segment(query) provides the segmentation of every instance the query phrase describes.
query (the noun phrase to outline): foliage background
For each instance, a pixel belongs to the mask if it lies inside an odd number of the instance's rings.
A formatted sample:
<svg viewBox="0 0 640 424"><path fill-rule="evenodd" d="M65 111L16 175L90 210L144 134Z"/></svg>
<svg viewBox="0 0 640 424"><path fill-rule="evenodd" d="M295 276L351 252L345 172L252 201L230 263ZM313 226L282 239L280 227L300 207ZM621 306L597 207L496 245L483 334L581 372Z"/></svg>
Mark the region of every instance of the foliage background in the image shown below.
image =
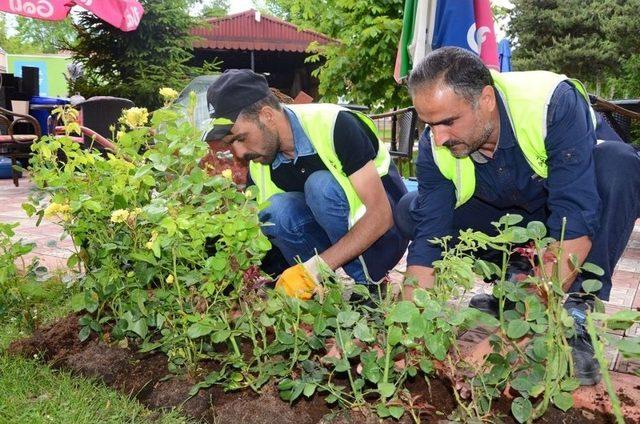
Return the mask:
<svg viewBox="0 0 640 424"><path fill-rule="evenodd" d="M73 88L86 96L108 94L131 98L140 106L157 107L160 102L156 95L159 85L182 87L190 77L210 71L188 66L191 56L189 28L200 23L202 18L224 15L229 9L230 0L142 0L146 13L138 32L126 34L116 30L84 13L75 28L69 20L62 23L48 23L19 17L15 36L8 36L5 18L0 19L0 46L11 53L28 53L56 51L61 48L71 48L85 66L85 76ZM635 12L640 6L640 0L512 0L513 9L494 7L494 14L509 17L508 35L514 46L513 60L516 70L545 69L564 73L583 80L591 91L605 98L640 98L640 16ZM303 28L323 33L341 42L327 46L313 46L313 60L325 59L318 71L321 95L325 101L335 101L342 96L345 100L372 106L374 110L407 106L410 102L404 87L396 84L392 76L397 46L402 24L403 0L350 1L326 0L311 2L304 0L261 0L257 3L262 11L289 21Z"/></svg>
<svg viewBox="0 0 640 424"><path fill-rule="evenodd" d="M580 79L587 84L589 90L605 98L627 98L640 96L640 83L639 79L640 65L640 17L636 12L640 6L640 0L512 0L514 7L508 14L510 20L508 32L510 40L515 40L514 65L517 70L545 69L563 73Z"/></svg>
<svg viewBox="0 0 640 424"><path fill-rule="evenodd" d="M263 9L267 13L289 21L303 28L317 31L336 39L339 43L323 46L315 46L311 49L326 59L318 71L320 82L319 91L325 101L333 102L343 95L345 100L370 106L374 109L389 109L396 106L407 106L411 103L404 87L395 83L393 73L398 42L402 28L403 0L380 0L376 1L356 0L347 2L338 0L327 0L312 2L304 0L265 0ZM318 60L319 56L315 56L310 60Z"/></svg>

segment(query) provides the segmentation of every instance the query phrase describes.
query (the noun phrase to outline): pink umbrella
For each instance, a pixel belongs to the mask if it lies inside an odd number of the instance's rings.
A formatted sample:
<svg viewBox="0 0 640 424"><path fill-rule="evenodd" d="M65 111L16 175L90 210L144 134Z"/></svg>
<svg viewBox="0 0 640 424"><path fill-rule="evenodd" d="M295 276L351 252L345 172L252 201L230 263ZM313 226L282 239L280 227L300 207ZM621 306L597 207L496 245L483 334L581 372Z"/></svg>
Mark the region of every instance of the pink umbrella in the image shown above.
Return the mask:
<svg viewBox="0 0 640 424"><path fill-rule="evenodd" d="M144 12L143 8L137 0L0 0L0 11L6 12L39 19L57 21L65 19L72 7L78 5L85 9L90 11L103 20L116 27L124 31L131 31L136 29Z"/></svg>

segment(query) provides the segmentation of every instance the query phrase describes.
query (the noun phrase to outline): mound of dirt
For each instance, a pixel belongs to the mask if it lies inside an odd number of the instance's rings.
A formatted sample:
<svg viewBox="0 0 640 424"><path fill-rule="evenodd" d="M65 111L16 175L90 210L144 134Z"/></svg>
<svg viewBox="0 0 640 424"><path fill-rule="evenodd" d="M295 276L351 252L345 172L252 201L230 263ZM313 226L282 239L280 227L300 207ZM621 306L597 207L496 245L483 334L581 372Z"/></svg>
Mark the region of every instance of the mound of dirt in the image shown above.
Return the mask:
<svg viewBox="0 0 640 424"><path fill-rule="evenodd" d="M82 343L78 337L79 327L77 315L70 315L36 331L31 337L13 342L7 351L11 354L32 357L36 354L52 366L70 371L80 375L101 380L109 386L137 399L148 408L158 410L178 408L185 414L198 420L211 423L240 423L263 424L287 423L304 424L374 424L382 421L370 411L342 411L330 409L321 396L315 395L310 399L300 399L291 405L281 400L275 385L266 385L260 394L250 390L224 392L219 386L201 390L194 396L189 398L189 391L198 381L198 377L172 374L168 371L166 356L160 353L143 354L129 349L109 345L94 335ZM412 395L414 404L421 404L423 412L429 413L422 422L447 423L446 417L457 407L451 388L444 380L436 379L426 383L423 378L407 381L407 388ZM574 409L564 413L552 406L539 423L614 423L612 416ZM495 402L494 411L503 423L515 423L510 414L510 403L506 398ZM201 376L213 370L213 363L201 363ZM623 393L619 393L623 403L633 402L632 398ZM412 421L409 414L405 414L400 423L408 423ZM395 419L382 422L398 423ZM601 402L605 399L594 399L594 402Z"/></svg>

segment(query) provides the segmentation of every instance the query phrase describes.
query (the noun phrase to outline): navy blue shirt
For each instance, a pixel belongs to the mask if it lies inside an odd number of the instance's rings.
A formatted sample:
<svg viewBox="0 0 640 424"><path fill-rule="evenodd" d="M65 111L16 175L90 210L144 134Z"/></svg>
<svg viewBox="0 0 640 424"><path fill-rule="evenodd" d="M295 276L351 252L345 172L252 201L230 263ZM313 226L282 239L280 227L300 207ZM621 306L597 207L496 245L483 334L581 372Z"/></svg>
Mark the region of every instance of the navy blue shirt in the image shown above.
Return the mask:
<svg viewBox="0 0 640 424"><path fill-rule="evenodd" d="M474 162L476 182L475 197L497 208L519 208L531 213L544 207L548 210L547 226L552 237L559 239L562 228L563 217L567 218L564 238L568 240L584 236L593 236L598 227L600 200L597 190L593 154L596 138L587 103L571 84L563 82L556 89L551 99L547 115L547 134L545 141L548 158L548 179L538 177L529 165L517 142L503 103L497 92L500 120L500 135L498 145L492 159L488 157L486 163ZM417 166L419 192L416 206L411 213L417 224L414 240L409 247L407 265L430 266L441 257L441 248L430 243L431 239L454 234L453 215L456 200L454 184L442 175L434 161L429 142L428 127L420 138Z"/></svg>

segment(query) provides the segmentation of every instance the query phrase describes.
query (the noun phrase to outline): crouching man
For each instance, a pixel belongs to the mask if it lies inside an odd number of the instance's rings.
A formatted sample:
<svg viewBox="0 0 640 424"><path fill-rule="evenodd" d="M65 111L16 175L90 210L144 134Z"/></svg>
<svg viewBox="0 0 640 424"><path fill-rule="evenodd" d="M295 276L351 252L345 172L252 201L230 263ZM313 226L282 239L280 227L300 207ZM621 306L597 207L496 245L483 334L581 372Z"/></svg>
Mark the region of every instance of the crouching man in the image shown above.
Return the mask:
<svg viewBox="0 0 640 424"><path fill-rule="evenodd" d="M219 140L229 146L234 155L249 162L249 185L256 185L258 202L268 201L269 205L259 213L264 233L282 254L288 266L282 273L277 283L287 294L305 299L310 297L318 280L320 269L325 266L333 270L341 266L356 283L371 286L379 282L403 255L408 243L394 224L393 211L406 189L384 145L380 142L374 123L365 115L331 104L283 105L272 95L264 77L249 70L227 70L208 90L207 97L214 128L206 135L206 141Z"/></svg>
<svg viewBox="0 0 640 424"><path fill-rule="evenodd" d="M422 287L432 287L434 279L433 262L441 257L440 249L428 241L439 237L457 235L459 230L470 228L495 235L492 223L507 213L522 215L525 222L542 221L557 241L564 229L563 261L560 265L564 291L571 293L564 306L575 320L575 336L570 340L576 375L583 385L596 384L600 378L598 365L593 356L593 348L585 327L585 315L593 307L594 297L580 292L584 278L598 278L603 284L597 295L605 301L610 297L612 271L623 252L640 212L640 158L635 150L604 128L596 128L586 92L582 84L565 76L543 71L499 73L489 71L477 55L462 49L449 47L433 51L416 66L409 77L409 90L419 116L429 126L420 141L417 168L419 190L404 197L397 208L396 221L406 236L414 240L409 248L407 273L415 278ZM578 275L568 259L573 254L581 265L585 261L596 264L605 271L601 278L587 273ZM490 295L477 295L469 305L496 314L497 300Z"/></svg>

